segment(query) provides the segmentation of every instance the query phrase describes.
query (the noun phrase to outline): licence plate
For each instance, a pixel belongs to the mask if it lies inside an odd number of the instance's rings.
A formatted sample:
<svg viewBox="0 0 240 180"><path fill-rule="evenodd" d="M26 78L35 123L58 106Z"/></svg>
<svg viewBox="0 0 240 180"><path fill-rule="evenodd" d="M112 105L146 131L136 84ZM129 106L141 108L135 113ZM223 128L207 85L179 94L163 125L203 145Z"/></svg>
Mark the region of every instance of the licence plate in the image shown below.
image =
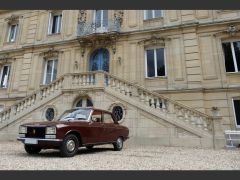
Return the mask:
<svg viewBox="0 0 240 180"><path fill-rule="evenodd" d="M38 144L38 140L36 139L25 139L25 144Z"/></svg>

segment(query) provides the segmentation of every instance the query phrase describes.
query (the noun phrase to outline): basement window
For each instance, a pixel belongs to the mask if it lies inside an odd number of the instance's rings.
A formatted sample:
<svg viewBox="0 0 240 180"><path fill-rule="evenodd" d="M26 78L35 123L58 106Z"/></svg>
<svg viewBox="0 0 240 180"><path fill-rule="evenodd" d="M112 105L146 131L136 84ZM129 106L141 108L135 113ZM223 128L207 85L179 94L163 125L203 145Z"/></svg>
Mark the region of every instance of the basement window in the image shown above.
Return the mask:
<svg viewBox="0 0 240 180"><path fill-rule="evenodd" d="M6 88L8 87L8 83L9 79L11 66L9 65L5 65L1 68L0 83L0 87L2 88Z"/></svg>
<svg viewBox="0 0 240 180"><path fill-rule="evenodd" d="M224 51L225 63L226 72L239 72L240 70L240 41L234 41L230 42L226 42L222 43L223 51Z"/></svg>
<svg viewBox="0 0 240 180"><path fill-rule="evenodd" d="M239 128L240 128L240 98L236 99L233 99L233 104L234 112L236 127Z"/></svg>

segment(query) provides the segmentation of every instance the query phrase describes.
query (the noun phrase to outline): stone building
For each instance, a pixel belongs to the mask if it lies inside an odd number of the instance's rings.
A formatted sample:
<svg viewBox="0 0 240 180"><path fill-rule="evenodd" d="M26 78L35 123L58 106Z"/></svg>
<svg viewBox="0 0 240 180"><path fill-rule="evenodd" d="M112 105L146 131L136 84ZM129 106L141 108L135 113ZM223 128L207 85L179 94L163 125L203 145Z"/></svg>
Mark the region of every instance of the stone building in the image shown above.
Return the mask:
<svg viewBox="0 0 240 180"><path fill-rule="evenodd" d="M11 140L16 139L19 124L30 121L49 120L56 120L64 110L74 107L92 106L112 111L118 115L119 122L129 127L130 131L130 138L128 143L145 145L150 144L173 146L224 147L223 131L229 129L236 129L240 127L240 30L240 10L117 10L24 10L14 11L0 10L0 95L0 140Z"/></svg>

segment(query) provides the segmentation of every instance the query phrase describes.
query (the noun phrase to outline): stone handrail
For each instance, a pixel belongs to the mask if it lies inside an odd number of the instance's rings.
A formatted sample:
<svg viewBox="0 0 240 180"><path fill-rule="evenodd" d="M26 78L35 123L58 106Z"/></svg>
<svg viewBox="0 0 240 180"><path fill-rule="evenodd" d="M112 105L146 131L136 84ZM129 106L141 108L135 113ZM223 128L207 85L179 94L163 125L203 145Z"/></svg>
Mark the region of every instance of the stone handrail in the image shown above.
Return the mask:
<svg viewBox="0 0 240 180"><path fill-rule="evenodd" d="M213 117L203 113L185 105L170 99L158 93L154 92L151 91L138 85L109 74L105 72L106 83L106 87L107 86L127 96L130 96L145 104L146 105L155 109L159 109L159 112L163 113L167 116L171 116L197 127L202 129L206 131L212 131L212 121Z"/></svg>

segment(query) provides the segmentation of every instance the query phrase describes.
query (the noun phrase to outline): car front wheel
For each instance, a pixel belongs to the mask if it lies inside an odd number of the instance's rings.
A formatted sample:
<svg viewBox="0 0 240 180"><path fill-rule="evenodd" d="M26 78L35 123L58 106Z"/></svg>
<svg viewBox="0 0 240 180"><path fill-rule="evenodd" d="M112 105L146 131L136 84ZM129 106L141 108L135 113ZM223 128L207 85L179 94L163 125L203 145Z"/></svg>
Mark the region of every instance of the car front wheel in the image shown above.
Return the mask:
<svg viewBox="0 0 240 180"><path fill-rule="evenodd" d="M72 157L76 154L78 150L79 144L78 140L76 136L72 134L68 134L70 135L67 135L64 139L60 148L60 153L62 157Z"/></svg>
<svg viewBox="0 0 240 180"><path fill-rule="evenodd" d="M123 139L124 138L120 137L115 141L117 142L113 143L114 149L115 151L119 151L122 150L123 146Z"/></svg>
<svg viewBox="0 0 240 180"><path fill-rule="evenodd" d="M41 148L30 145L24 145L25 151L29 154L38 154L41 150Z"/></svg>

